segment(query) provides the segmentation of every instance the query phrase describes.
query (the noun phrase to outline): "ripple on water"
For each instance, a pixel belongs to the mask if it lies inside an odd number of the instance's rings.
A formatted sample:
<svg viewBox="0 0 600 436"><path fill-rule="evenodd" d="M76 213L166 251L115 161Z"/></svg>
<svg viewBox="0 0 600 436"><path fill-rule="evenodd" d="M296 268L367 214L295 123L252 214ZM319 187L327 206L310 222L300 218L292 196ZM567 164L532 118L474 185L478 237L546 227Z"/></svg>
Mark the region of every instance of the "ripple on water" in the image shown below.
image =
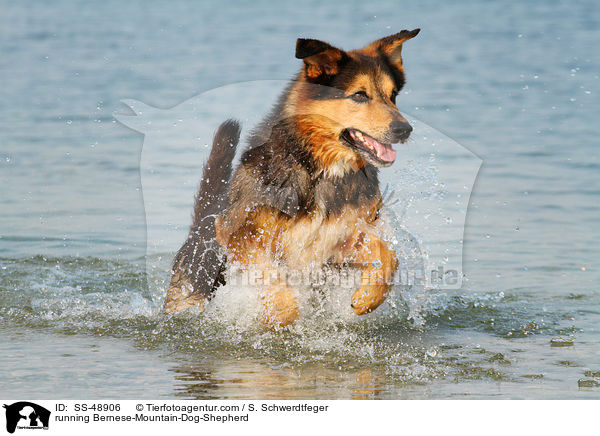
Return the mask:
<svg viewBox="0 0 600 436"><path fill-rule="evenodd" d="M281 330L266 329L261 322L261 303L252 287L226 286L220 290L202 315L190 312L167 317L160 312L169 266L147 278L143 261L119 261L90 258L36 258L0 260L0 324L48 329L64 334L98 335L132 339L139 348L180 354L206 363L211 360L264 362L272 368L335 371L357 374L368 367L374 375L397 384L419 384L441 378L496 381L506 379L506 369L513 363L507 355L471 345L443 343L434 337L439 331L461 329L502 337L523 337L548 333L557 335L560 330L550 314L543 320L529 321L529 315L516 295L500 293L464 295L398 289L387 303L374 313L363 317L355 317L348 303L353 289L340 287L323 292L307 290L301 300L301 319L296 324Z"/></svg>

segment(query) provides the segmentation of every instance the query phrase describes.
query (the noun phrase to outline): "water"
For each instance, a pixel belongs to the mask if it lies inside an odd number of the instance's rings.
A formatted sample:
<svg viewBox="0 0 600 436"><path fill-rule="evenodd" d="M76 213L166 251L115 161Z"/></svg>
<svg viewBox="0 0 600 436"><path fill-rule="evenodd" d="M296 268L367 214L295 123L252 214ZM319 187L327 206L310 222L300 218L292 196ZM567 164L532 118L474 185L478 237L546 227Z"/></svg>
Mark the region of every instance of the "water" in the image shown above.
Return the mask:
<svg viewBox="0 0 600 436"><path fill-rule="evenodd" d="M191 2L74 4L64 1L47 8L25 2L1 5L0 23L0 205L0 363L0 391L3 397L158 398L600 398L599 388L579 386L578 380L592 380L600 368L599 227L600 164L596 147L600 60L596 51L600 14L595 2L506 4L425 2L400 8L396 2L363 3L250 3L231 9ZM252 80L288 79L300 65L292 55L296 37L316 37L349 49L404 28L422 27L422 33L403 48L408 84L397 100L401 110L451 137L484 161L471 196L464 237L462 289L420 293L416 322L401 295L380 311L359 320L318 306L287 332L266 331L245 307L229 303L253 299L246 289L224 291L204 316L163 317L159 312L172 251L154 252L146 259L146 220L140 172L141 135L114 121L113 112L125 110L119 101L129 97L166 110L215 87ZM182 191L196 184L195 166L178 157L163 163L182 178Z"/></svg>

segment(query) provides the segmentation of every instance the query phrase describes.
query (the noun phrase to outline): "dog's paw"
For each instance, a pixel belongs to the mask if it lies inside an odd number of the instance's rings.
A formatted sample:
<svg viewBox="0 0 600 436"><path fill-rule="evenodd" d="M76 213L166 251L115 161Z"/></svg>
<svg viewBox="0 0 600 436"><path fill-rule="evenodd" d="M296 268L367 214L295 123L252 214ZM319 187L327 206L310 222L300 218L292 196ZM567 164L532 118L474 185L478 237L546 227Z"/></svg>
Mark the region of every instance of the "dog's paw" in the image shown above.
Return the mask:
<svg viewBox="0 0 600 436"><path fill-rule="evenodd" d="M385 301L389 288L387 285L368 285L360 288L353 295L351 301L351 306L356 315L361 315L369 313L373 311Z"/></svg>
<svg viewBox="0 0 600 436"><path fill-rule="evenodd" d="M265 324L270 327L284 327L293 323L298 319L298 306L294 292L286 286L278 286L265 291L261 294L265 307Z"/></svg>
<svg viewBox="0 0 600 436"><path fill-rule="evenodd" d="M194 307L201 313L205 308L207 301L203 296L191 292L183 287L170 287L164 301L163 310L165 314L173 314Z"/></svg>

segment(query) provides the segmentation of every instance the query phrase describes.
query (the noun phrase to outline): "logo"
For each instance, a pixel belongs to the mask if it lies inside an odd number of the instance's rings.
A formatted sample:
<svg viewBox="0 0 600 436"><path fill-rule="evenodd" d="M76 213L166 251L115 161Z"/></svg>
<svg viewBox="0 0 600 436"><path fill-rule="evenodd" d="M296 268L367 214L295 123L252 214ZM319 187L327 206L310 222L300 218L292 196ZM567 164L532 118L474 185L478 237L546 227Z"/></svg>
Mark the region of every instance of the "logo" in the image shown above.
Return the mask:
<svg viewBox="0 0 600 436"><path fill-rule="evenodd" d="M6 428L9 433L14 433L16 429L48 429L51 412L45 408L30 402L17 402L10 405L2 405L6 410Z"/></svg>
<svg viewBox="0 0 600 436"><path fill-rule="evenodd" d="M383 200L382 219L386 224L385 240L391 243L399 258L398 274L394 277L400 288L409 287L429 289L461 289L463 280L462 263L464 230L470 197L482 160L448 136L403 112L414 129L411 140L401 147L402 159L378 174ZM122 100L132 111L114 115L119 122L145 135L141 154L140 169L147 226L146 265L149 276L164 269L163 252L176 252L189 227L189 216L203 159L208 155L212 136L220 123L227 118L243 119L246 126L258 126L264 115L258 108L264 107L264 101L276 101L288 85L287 81L267 80L232 84L204 92L170 109L159 109L135 100ZM293 190L285 193L285 207L293 210L298 205L299 199ZM165 161L181 166L181 171L169 172L164 165ZM345 122L335 113L330 113L332 124L341 125ZM324 91L315 85L314 95ZM192 162L199 162L194 168Z"/></svg>

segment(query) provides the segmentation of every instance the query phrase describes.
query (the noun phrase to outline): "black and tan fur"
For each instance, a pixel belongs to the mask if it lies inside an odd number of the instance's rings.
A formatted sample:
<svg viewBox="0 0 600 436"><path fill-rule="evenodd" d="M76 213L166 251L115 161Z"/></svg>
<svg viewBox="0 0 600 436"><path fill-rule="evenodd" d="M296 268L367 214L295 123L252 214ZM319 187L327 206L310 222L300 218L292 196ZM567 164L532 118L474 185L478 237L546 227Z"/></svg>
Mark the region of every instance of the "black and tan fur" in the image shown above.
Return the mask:
<svg viewBox="0 0 600 436"><path fill-rule="evenodd" d="M362 281L350 303L357 315L371 312L385 300L397 267L396 255L381 238L377 225L382 200L378 182L378 167L390 166L396 156L390 144L405 141L412 130L395 105L395 98L405 82L401 53L403 43L417 35L418 30L405 30L374 42L362 49L346 52L318 40L298 39L295 56L305 62L302 70L285 91L271 113L252 133L239 165L230 181L231 165L240 132L239 124L230 120L222 124L216 134L195 205L194 220L188 238L175 257L171 282L163 307L169 314L196 305L201 311L223 279L222 272L226 261L259 271L264 277L276 277L259 290L265 309L265 322L270 325L282 326L290 324L298 317L297 291L287 284L281 270L285 268L299 269L327 265L351 265L362 269Z"/></svg>

